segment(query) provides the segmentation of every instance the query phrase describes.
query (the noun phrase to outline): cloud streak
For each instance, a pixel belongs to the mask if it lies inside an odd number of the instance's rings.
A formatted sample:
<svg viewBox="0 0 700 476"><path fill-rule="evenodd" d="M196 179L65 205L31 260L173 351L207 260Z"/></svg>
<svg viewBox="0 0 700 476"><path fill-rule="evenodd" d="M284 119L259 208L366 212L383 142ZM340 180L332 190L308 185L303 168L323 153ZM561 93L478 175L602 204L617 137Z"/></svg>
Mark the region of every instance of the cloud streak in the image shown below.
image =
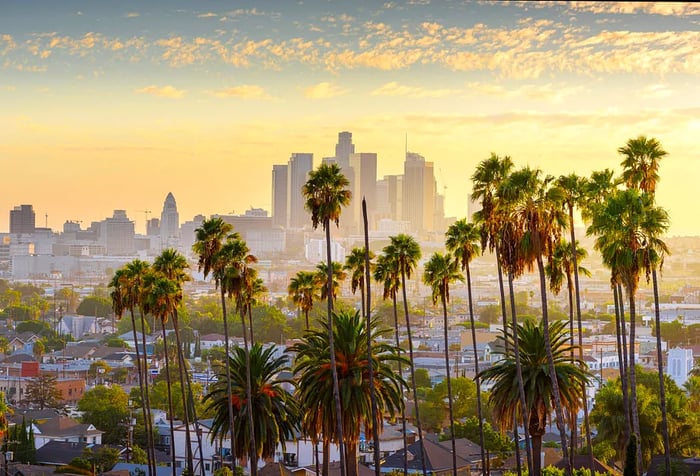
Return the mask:
<svg viewBox="0 0 700 476"><path fill-rule="evenodd" d="M170 85L160 87L155 85L151 85L135 90L136 93L141 94L145 94L159 97L168 98L172 98L177 99L181 98L185 95L185 91L177 89Z"/></svg>

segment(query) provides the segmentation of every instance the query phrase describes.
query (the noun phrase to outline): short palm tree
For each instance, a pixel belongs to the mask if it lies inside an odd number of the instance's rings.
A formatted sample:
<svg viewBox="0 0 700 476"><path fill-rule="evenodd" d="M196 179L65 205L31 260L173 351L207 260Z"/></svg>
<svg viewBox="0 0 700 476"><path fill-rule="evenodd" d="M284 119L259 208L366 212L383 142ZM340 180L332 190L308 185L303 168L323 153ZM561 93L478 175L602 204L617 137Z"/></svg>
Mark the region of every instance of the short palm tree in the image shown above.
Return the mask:
<svg viewBox="0 0 700 476"><path fill-rule="evenodd" d="M333 267L329 265L332 261L331 252L330 226L332 221L338 226L342 208L349 205L352 195L348 188L349 182L337 164L321 164L316 170L312 170L307 181L302 188L302 194L305 200L305 209L311 213L312 226L315 230L320 224L325 231L326 239L326 252L327 274L326 290L328 314L327 319L327 327L330 350L331 368L333 379L333 387L336 415L336 429L338 441L343 441L342 409L340 400L339 387L335 358L333 324ZM344 451L341 444L340 450L341 470L341 476L346 476L346 465Z"/></svg>
<svg viewBox="0 0 700 476"><path fill-rule="evenodd" d="M570 346L566 333L566 321L555 321L549 327L549 345L544 341L547 339L543 320L536 324L529 320L518 325L516 330L518 337L523 381L525 385L529 419L527 423L532 442L533 466L533 474L541 474L541 453L542 437L546 431L547 418L554 408L555 393L557 391L559 402L573 414L580 408L585 395L582 391L591 376L582 361L570 361ZM490 399L494 410L494 416L503 430L510 428L515 414L522 414L517 381L515 359L513 352L506 352L503 359L481 373L482 378L493 383ZM551 348L556 379L550 378L550 365L547 347ZM507 340L512 340L512 336L507 334ZM553 385L554 381L559 382L558 387Z"/></svg>
<svg viewBox="0 0 700 476"><path fill-rule="evenodd" d="M345 280L347 276L342 264L333 260L330 272L329 271L326 262L320 262L316 268L316 278L319 290L320 290L320 298L323 300L327 299L328 295L328 290L331 289L332 298L331 301L336 300L340 292L341 282ZM332 276L331 287L327 286L328 276Z"/></svg>
<svg viewBox="0 0 700 476"><path fill-rule="evenodd" d="M296 275L291 278L288 288L288 292L294 302L304 315L307 331L309 328L309 312L312 310L314 302L320 299L320 290L317 282L315 273L308 271L298 271Z"/></svg>
<svg viewBox="0 0 700 476"><path fill-rule="evenodd" d="M420 247L413 237L405 234L398 234L400 235L390 237L390 244L383 249L384 254L390 262L395 265L401 280L401 285L408 341L411 382L416 418L416 423L423 456L421 459L423 476L427 476L427 468L425 462L427 458L424 445L418 400L417 387L415 377L415 371L411 325L408 307L406 284L406 279L411 277L412 272L416 268L421 256L421 252Z"/></svg>
<svg viewBox="0 0 700 476"><path fill-rule="evenodd" d="M479 356L477 348L471 282L470 263L472 259L480 254L480 228L464 219L460 219L447 229L445 245L448 251L452 253L465 275L468 294L468 301L474 359L477 406L477 414L479 421L479 428L482 468L487 475L489 472L486 457L484 452L485 448L482 411L481 390L479 375Z"/></svg>
<svg viewBox="0 0 700 476"><path fill-rule="evenodd" d="M423 280L425 284L431 288L433 304L440 300L442 304L443 310L444 348L447 387L448 393L448 403L452 449L453 476L457 476L457 457L454 424L453 400L450 369L450 364L448 330L449 326L447 311L447 304L450 298L449 291L449 284L458 281L464 281L464 277L459 270L459 262L449 253L443 254L436 252L431 257L425 265Z"/></svg>
<svg viewBox="0 0 700 476"><path fill-rule="evenodd" d="M366 316L365 304L365 287L364 283L365 279L365 247L355 247L347 257L343 269L347 271L350 275L351 290L354 295L359 288L361 299L362 316ZM370 260L374 259L374 253L369 251Z"/></svg>
<svg viewBox="0 0 700 476"><path fill-rule="evenodd" d="M228 372L223 368L218 370L216 383L212 384L204 398L207 409L213 412L212 441L230 434L238 441L235 446L239 451L233 456L237 459L248 459L252 460L272 458L275 454L278 445L282 445L284 451L286 441L292 440L299 427L299 408L297 400L284 388L295 385L294 381L278 377L281 373L289 369L288 355L276 355L275 346L264 348L259 344L252 344L247 357L244 349L237 346L222 367L229 368ZM228 409L230 401L234 408L234 422L233 429L229 426ZM250 432L248 413L254 414L255 431ZM249 373L252 383L252 399L248 398L247 379ZM253 433L258 440L254 445L248 440ZM257 454L249 453L252 447L256 448ZM232 393L227 389L230 382ZM231 375L231 381L227 380L227 375ZM246 368L249 362L250 372Z"/></svg>
<svg viewBox="0 0 700 476"><path fill-rule="evenodd" d="M367 333L366 319L357 311L342 311L334 314L334 338L336 343L337 365L343 409L342 418L344 440L333 437L337 417L335 409L330 349L325 321L321 323L321 329L307 331L302 341L294 345L290 350L297 354L293 372L299 376L297 400L304 403L302 425L308 434L322 434L324 438L344 447L348 463L348 476L358 476L357 450L361 432L364 431L368 439L383 428L375 426L372 413L368 352L371 338ZM380 339L384 336L391 333L391 329L379 329L377 321L370 321L371 337L378 340L371 344L373 377L375 384L378 414L394 417L404 405L402 394L406 383L394 370L396 363L407 363L396 347Z"/></svg>

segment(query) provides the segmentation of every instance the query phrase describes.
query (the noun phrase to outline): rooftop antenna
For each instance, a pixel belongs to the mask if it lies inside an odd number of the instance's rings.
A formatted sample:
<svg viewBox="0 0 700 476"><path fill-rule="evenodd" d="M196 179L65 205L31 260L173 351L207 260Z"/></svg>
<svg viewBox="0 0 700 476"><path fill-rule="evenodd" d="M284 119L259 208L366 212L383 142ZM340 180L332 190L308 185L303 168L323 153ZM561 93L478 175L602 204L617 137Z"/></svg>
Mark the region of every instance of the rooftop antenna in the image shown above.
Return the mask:
<svg viewBox="0 0 700 476"><path fill-rule="evenodd" d="M45 214L45 228L48 228L48 214Z"/></svg>
<svg viewBox="0 0 700 476"><path fill-rule="evenodd" d="M407 156L408 151L407 146L408 142L407 135L407 131L405 134L405 159Z"/></svg>

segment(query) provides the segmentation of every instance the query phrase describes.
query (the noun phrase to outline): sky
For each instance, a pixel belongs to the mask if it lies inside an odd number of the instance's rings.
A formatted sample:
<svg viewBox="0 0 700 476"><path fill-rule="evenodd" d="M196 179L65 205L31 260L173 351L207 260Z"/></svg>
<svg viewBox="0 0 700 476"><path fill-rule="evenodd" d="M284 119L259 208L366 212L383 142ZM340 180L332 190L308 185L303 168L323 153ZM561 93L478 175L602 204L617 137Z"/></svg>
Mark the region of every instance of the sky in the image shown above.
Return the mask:
<svg viewBox="0 0 700 476"><path fill-rule="evenodd" d="M357 152L377 152L379 176L402 173L405 147L434 163L438 189L446 194L446 215L464 217L474 167L492 153L511 156L517 166L540 167L546 174L586 174L606 168L620 172L619 147L640 134L658 139L669 154L662 162L656 201L670 212L672 235L700 235L700 208L693 197L700 177L700 5L690 3L399 1L194 1L0 0L0 233L9 229L9 209L20 204L34 204L38 225L60 230L66 220L81 220L84 227L123 208L142 232L146 216L159 216L167 193L174 192L182 222L198 214L239 214L251 207L271 208L271 165L286 163L293 152L313 152L315 165L333 154L339 131L351 131Z"/></svg>

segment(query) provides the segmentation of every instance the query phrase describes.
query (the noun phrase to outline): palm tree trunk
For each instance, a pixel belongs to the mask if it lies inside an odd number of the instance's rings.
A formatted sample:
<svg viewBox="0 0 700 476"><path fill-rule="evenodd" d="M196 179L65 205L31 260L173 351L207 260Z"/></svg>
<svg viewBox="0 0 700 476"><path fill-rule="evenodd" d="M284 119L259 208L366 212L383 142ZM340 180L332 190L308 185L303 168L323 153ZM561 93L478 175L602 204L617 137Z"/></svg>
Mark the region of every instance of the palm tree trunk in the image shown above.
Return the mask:
<svg viewBox="0 0 700 476"><path fill-rule="evenodd" d="M374 378L371 324L370 314L371 304L371 285L368 230L368 223L366 201L363 196L362 207L364 226L364 237L365 241L364 254L364 282L360 286L363 308L365 304L364 297L365 283L367 292L366 313L364 308L363 315L366 320L368 356L368 361L369 381L372 418L374 429L373 435L374 439L374 456L375 476L380 476L381 472L380 463L380 444L379 433L381 429L380 425L384 422L379 419ZM357 472L357 447L355 443L352 452L348 451L353 457L353 466Z"/></svg>
<svg viewBox="0 0 700 476"><path fill-rule="evenodd" d="M654 297L655 309L656 341L657 356L659 380L660 398L660 404L662 416L662 431L664 443L665 474L670 475L671 473L670 449L669 432L666 401L666 397L663 366L663 357L661 345L661 332L658 289L658 282L656 269L652 268L652 276Z"/></svg>
<svg viewBox="0 0 700 476"><path fill-rule="evenodd" d="M348 467L347 476L358 476L358 470L357 447L357 443L353 441L349 441L344 443L345 449L345 454L347 455Z"/></svg>
<svg viewBox="0 0 700 476"><path fill-rule="evenodd" d="M324 437L322 450L323 454L323 463L322 476L330 476L330 443L329 439Z"/></svg>
<svg viewBox="0 0 700 476"><path fill-rule="evenodd" d="M249 426L250 442L249 454L250 470L250 476L257 476L257 453L255 435L255 431L253 415L253 407L254 403L252 397L251 365L250 356L250 352L248 340L248 335L246 327L246 304L240 305L240 311L245 353L246 365L246 381L247 417Z"/></svg>
<svg viewBox="0 0 700 476"><path fill-rule="evenodd" d="M403 452L404 474L408 476L408 453L407 449L408 445L407 440L407 429L405 409L405 404L401 409L403 445L404 450ZM399 333L398 317L397 300L395 290L393 290L392 293L393 309L395 332L395 342L397 348L401 353ZM400 362L398 365L398 371L399 375L403 380L403 374Z"/></svg>
<svg viewBox="0 0 700 476"><path fill-rule="evenodd" d="M482 472L487 476L490 474L485 454L485 448L482 407L479 371L479 359L477 347L473 306L470 269L468 261L465 265L466 271L466 277L468 296L468 301L474 357L477 406L477 414L479 421L479 431L482 468Z"/></svg>
<svg viewBox="0 0 700 476"><path fill-rule="evenodd" d="M250 345L253 345L255 341L254 340L253 326L252 309L252 304L248 303L246 307L247 307L249 331Z"/></svg>
<svg viewBox="0 0 700 476"><path fill-rule="evenodd" d="M621 286L619 285L613 285L613 291L615 296L616 312L616 316L617 320L616 324L618 351L620 362L620 368L621 384L623 395L623 403L626 419L626 440L628 440L632 433L632 421L629 400L629 384L627 359L626 328L624 314L624 303Z"/></svg>
<svg viewBox="0 0 700 476"><path fill-rule="evenodd" d="M568 457L568 451L566 433L566 428L564 422L559 385L553 358L550 336L547 304L546 285L546 279L542 257L538 254L537 261L540 279L540 287L542 306L543 330L548 363L555 409L557 425L560 435L562 450L562 457L567 463L566 474L570 476L572 471L571 462Z"/></svg>
<svg viewBox="0 0 700 476"><path fill-rule="evenodd" d="M152 472L152 466L154 462L152 459L153 455L153 440L150 434L150 425L148 424L150 417L150 409L146 402L144 390L145 367L141 359L140 352L138 346L138 338L136 328L136 321L133 309L130 309L132 328L138 373L140 396L142 404L142 410L144 421L144 429L146 434L147 448L146 448L149 472L149 476L155 476ZM144 347L144 361L146 352ZM132 451L131 447L128 451Z"/></svg>
<svg viewBox="0 0 700 476"><path fill-rule="evenodd" d="M576 308L576 317L578 328L578 347L579 360L583 361L582 325L581 312L579 275L576 240L574 227L573 206L569 206L569 217L570 241L572 249L572 259L574 279L575 300ZM586 384L582 384L584 420L586 443L588 458L589 468L592 473L594 472L594 466L591 437L590 431L588 405L587 391Z"/></svg>
<svg viewBox="0 0 700 476"><path fill-rule="evenodd" d="M222 285L220 289L225 342L224 345L226 357L225 358L225 367L227 382L227 394L230 396L227 398L229 417L230 444L231 460L231 468L234 474L236 474L236 452L234 432L234 414L232 401L230 397L232 393L230 367L230 352L229 333L226 306L226 299L224 287Z"/></svg>
<svg viewBox="0 0 700 476"><path fill-rule="evenodd" d="M448 332L448 321L446 295L447 294L446 285L443 285L442 293L441 294L443 309L444 336L446 376L448 395L448 403L450 426L450 431L452 451L453 476L457 476L457 459L456 444L454 428L453 398L450 371L450 366Z"/></svg>
<svg viewBox="0 0 700 476"><path fill-rule="evenodd" d="M416 382L415 377L415 371L413 349L412 336L410 320L408 309L406 286L405 268L401 264L402 291L404 308L407 330L409 348L409 352L411 380L414 402L414 406L416 415L416 423L421 450L421 454L422 472L423 476L427 476L427 470L426 463L427 455L425 449L421 424ZM407 448L403 451L406 452Z"/></svg>
<svg viewBox="0 0 700 476"><path fill-rule="evenodd" d="M634 291L628 288L630 311L630 334L629 357L629 368L628 368L630 387L630 403L632 418L632 426L633 434L637 436L638 441L641 441L636 387L635 349L636 315L636 305ZM643 468L642 461L641 444L637 446L637 456L638 468Z"/></svg>
<svg viewBox="0 0 700 476"><path fill-rule="evenodd" d="M148 361L148 355L146 347L146 341L145 324L146 316L142 308L140 310L140 316L142 340L142 344L144 351L144 385L145 403L147 410L148 421L143 423L147 428L147 435L149 444L149 448L152 455L152 470L154 476L156 473L156 463L153 428L153 422L151 412L149 389L149 383L150 375Z"/></svg>
<svg viewBox="0 0 700 476"><path fill-rule="evenodd" d="M571 348L570 353L571 363L574 364L575 359L574 320L573 297L573 286L571 273L568 269L566 272L567 284L567 292L569 304L569 339ZM577 428L577 411L569 411L569 426L571 434L570 441L570 451L569 458L572 469L574 464L573 459L578 447ZM585 401L585 386L584 388L583 397Z"/></svg>
<svg viewBox="0 0 700 476"><path fill-rule="evenodd" d="M183 403L183 424L185 425L186 453L186 465L189 475L194 476L193 467L193 459L191 445L191 436L189 424L189 401L186 395L185 380L184 375L187 371L185 365L185 361L182 349L179 332L179 327L176 320L176 310L175 309L171 315L173 323L176 340L176 353L178 361L178 374L180 385L181 395Z"/></svg>
<svg viewBox="0 0 700 476"><path fill-rule="evenodd" d="M170 444L170 452L173 476L176 476L176 458L174 442L175 438L174 429L174 414L172 401L169 365L168 347L166 337L165 320L161 320L162 335L164 348L167 391L169 417L170 435L171 433Z"/></svg>
<svg viewBox="0 0 700 476"><path fill-rule="evenodd" d="M330 219L326 217L324 220L324 226L326 234L327 275L327 295L328 317L329 346L331 370L333 382L333 391L336 415L336 427L338 448L340 453L340 458L341 476L346 476L346 462L344 452L344 443L342 420L342 411L339 390L339 383L336 362L333 326L333 270L331 253L330 224Z"/></svg>
<svg viewBox="0 0 700 476"><path fill-rule="evenodd" d="M533 459L540 458L539 454L533 455L530 444L529 430L528 426L530 410L527 405L527 401L525 397L524 386L522 374L522 368L520 360L519 345L517 329L517 322L513 284L513 275L510 271L508 275L511 309L512 329L513 333L514 353L516 364L516 373L518 381L518 388L523 420L523 433L524 435L528 469L529 474L534 474L532 470L533 464ZM516 444L519 445L519 443L516 438Z"/></svg>

